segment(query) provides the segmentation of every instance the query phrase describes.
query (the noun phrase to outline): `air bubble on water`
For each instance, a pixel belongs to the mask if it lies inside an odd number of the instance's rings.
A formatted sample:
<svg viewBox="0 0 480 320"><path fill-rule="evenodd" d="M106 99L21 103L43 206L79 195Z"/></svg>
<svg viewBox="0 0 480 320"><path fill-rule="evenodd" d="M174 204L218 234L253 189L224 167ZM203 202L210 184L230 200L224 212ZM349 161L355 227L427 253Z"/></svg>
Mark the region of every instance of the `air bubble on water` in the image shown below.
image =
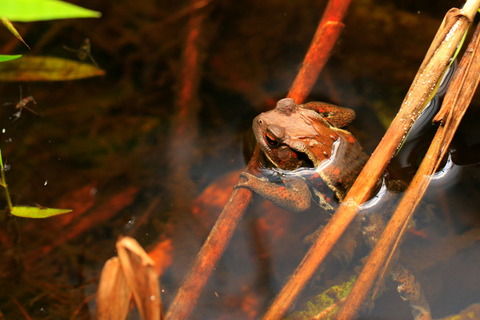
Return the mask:
<svg viewBox="0 0 480 320"><path fill-rule="evenodd" d="M134 225L136 221L135 217L132 217L132 218L128 220L127 224L130 226Z"/></svg>

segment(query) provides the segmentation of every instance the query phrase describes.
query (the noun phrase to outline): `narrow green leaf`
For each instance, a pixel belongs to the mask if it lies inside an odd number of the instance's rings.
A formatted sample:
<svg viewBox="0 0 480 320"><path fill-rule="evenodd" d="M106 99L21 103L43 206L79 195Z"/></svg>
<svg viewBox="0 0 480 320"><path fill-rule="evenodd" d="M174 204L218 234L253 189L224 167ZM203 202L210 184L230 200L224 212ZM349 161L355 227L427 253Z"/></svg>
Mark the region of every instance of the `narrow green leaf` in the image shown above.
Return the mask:
<svg viewBox="0 0 480 320"><path fill-rule="evenodd" d="M11 211L11 214L15 216L29 218L45 218L58 215L68 213L73 211L69 209L46 208L38 207L18 206L14 206Z"/></svg>
<svg viewBox="0 0 480 320"><path fill-rule="evenodd" d="M0 55L0 62L8 61L20 58L23 55Z"/></svg>
<svg viewBox="0 0 480 320"><path fill-rule="evenodd" d="M57 0L0 0L0 8L1 16L5 17L11 21L18 21L25 22L45 20L76 18L97 18L101 16L100 12L87 9L65 2Z"/></svg>
<svg viewBox="0 0 480 320"><path fill-rule="evenodd" d="M1 17L3 23L6 28L18 39L22 42L23 42L25 46L27 46L28 49L31 49L18 32L12 23L5 17Z"/></svg>
<svg viewBox="0 0 480 320"><path fill-rule="evenodd" d="M9 211L12 211L13 206L12 203L8 187L6 180L3 162L1 151L1 148L0 150L0 175L2 182L2 184L4 187L5 196L7 201L7 206L8 204Z"/></svg>
<svg viewBox="0 0 480 320"><path fill-rule="evenodd" d="M25 56L21 59L0 64L0 81L60 81L80 79L85 78L104 75L105 71L91 64L53 57L41 57Z"/></svg>

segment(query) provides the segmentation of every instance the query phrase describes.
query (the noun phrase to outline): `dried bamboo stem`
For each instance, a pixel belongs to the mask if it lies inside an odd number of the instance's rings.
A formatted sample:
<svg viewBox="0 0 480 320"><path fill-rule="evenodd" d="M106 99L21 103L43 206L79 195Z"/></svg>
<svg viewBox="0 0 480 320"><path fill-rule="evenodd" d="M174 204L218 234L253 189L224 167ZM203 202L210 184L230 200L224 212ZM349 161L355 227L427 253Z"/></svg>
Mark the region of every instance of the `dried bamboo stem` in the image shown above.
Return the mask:
<svg viewBox="0 0 480 320"><path fill-rule="evenodd" d="M469 105L480 79L480 25L479 25L466 52L459 66L444 100L441 114L437 115L438 119L441 123L431 145L414 178L374 249L370 255L361 273L338 316L339 319L349 319L354 317L373 285L381 270L386 270L389 262L402 237L415 209L426 190L431 180L431 175L437 171L459 124Z"/></svg>
<svg viewBox="0 0 480 320"><path fill-rule="evenodd" d="M303 102L307 97L316 81L321 70L325 64L340 34L344 27L342 21L350 4L350 0L331 0L328 4L316 31L310 47L305 57L301 67L287 97L292 98L298 103Z"/></svg>
<svg viewBox="0 0 480 320"><path fill-rule="evenodd" d="M471 0L467 2L476 2L476 6L469 3L468 7L461 10L453 9L447 13L445 21L449 22L441 26L430 48L431 55L427 55L421 68L407 94L398 113L389 128L335 214L319 235L287 283L282 289L263 319L267 320L280 319L285 313L294 299L295 299L349 225L354 218L361 204L368 199L374 187L403 138L420 113L452 56L476 12L473 8L478 8L478 0Z"/></svg>
<svg viewBox="0 0 480 320"><path fill-rule="evenodd" d="M192 311L201 292L213 270L228 244L238 223L251 199L252 193L249 189L241 188L233 191L227 204L220 215L197 256L189 273L177 293L166 315L166 319L173 320L182 320L187 319ZM350 0L330 0L301 68L287 96L294 98L298 104L303 101L318 77L318 74L328 58L329 54L341 31L337 25L344 15ZM253 172L258 165L260 150L256 147L254 154L247 167L246 171ZM333 26L325 27L319 27L329 21L336 21ZM310 54L312 50L323 53L320 58ZM316 72L305 72L310 68L314 68ZM324 39L323 32L328 32L328 36Z"/></svg>

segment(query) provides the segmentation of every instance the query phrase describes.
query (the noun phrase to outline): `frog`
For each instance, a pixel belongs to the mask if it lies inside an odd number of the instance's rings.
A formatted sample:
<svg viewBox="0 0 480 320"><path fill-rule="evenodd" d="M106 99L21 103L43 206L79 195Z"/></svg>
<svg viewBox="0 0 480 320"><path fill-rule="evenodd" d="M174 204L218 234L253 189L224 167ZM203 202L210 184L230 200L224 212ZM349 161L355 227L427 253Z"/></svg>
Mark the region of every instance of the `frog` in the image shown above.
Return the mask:
<svg viewBox="0 0 480 320"><path fill-rule="evenodd" d="M355 137L348 131L343 129L355 119L355 111L350 109L323 102L310 102L298 105L292 98L285 98L278 101L274 109L260 114L253 121L253 132L262 154L260 166L265 169L263 177L258 177L250 173L245 172L241 174L242 179L235 188L247 188L285 209L296 212L303 212L308 210L313 202L331 213L343 199L346 193L363 167L368 157Z"/></svg>
<svg viewBox="0 0 480 320"><path fill-rule="evenodd" d="M343 199L368 159L368 155L363 150L357 139L345 128L354 120L356 115L354 110L323 102L316 101L298 104L291 98L285 98L278 101L274 109L260 114L253 119L252 129L261 153L259 176L248 172L242 172L240 181L234 188L246 188L271 201L280 207L293 212L306 212L314 202L324 210L333 213ZM430 309L418 282L410 271L397 263L391 271L391 278L398 284L397 290L402 298L409 303L415 320L429 319ZM361 231L368 246L373 247L386 224L386 216L380 212L377 216L364 219Z"/></svg>

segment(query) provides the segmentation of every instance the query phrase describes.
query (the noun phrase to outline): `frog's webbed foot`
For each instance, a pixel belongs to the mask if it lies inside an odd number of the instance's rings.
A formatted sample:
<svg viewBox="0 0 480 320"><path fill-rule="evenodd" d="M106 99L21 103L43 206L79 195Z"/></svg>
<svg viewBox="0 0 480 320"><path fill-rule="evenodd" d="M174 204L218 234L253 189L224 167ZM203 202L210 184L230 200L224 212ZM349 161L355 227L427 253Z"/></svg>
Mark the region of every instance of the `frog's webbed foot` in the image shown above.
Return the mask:
<svg viewBox="0 0 480 320"><path fill-rule="evenodd" d="M420 283L416 280L414 275L407 269L403 265L398 264L393 267L392 273L392 277L393 281L397 283L397 290L404 301L408 303L411 309L412 314L415 320L431 320L430 307L425 297L422 289Z"/></svg>
<svg viewBox="0 0 480 320"><path fill-rule="evenodd" d="M241 178L239 183L233 188L238 188L242 187L247 188L285 209L296 212L300 212L305 211L310 208L312 197L308 186L304 179L298 177L284 180L284 184L279 184L268 181L266 178L260 178L246 172L242 172L240 175Z"/></svg>

